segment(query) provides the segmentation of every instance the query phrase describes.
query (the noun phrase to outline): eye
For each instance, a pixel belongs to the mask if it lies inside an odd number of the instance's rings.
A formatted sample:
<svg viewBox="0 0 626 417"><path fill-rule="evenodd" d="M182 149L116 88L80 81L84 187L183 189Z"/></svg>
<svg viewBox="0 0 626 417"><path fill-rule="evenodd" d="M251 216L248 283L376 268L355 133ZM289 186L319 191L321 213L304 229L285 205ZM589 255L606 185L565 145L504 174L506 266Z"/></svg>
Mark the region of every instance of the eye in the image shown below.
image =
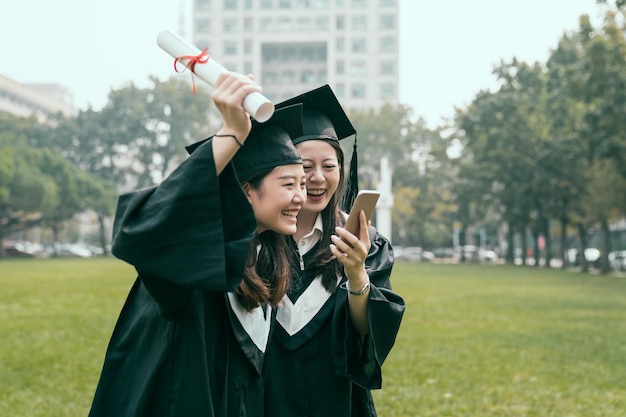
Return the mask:
<svg viewBox="0 0 626 417"><path fill-rule="evenodd" d="M324 166L324 168L327 170L333 170L338 166L333 164L329 164Z"/></svg>

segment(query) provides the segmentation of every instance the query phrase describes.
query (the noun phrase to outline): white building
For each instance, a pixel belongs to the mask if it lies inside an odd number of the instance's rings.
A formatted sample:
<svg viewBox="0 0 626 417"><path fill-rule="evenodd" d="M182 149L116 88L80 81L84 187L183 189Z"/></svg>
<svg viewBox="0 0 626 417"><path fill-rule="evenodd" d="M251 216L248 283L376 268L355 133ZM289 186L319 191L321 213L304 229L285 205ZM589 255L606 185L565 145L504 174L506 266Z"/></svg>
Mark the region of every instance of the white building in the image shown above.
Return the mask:
<svg viewBox="0 0 626 417"><path fill-rule="evenodd" d="M331 86L346 109L378 108L386 102L397 104L399 95L399 11L398 0L192 0L192 43L201 50L208 46L208 53L228 69L246 74L252 74L263 87L263 93L275 103L327 83Z"/></svg>
<svg viewBox="0 0 626 417"><path fill-rule="evenodd" d="M74 114L75 110L72 103L73 98L69 90L66 88L57 84L22 84L0 74L0 112L10 113L17 116L26 117L34 115L42 122L46 120L49 116L60 113L66 116L70 116Z"/></svg>

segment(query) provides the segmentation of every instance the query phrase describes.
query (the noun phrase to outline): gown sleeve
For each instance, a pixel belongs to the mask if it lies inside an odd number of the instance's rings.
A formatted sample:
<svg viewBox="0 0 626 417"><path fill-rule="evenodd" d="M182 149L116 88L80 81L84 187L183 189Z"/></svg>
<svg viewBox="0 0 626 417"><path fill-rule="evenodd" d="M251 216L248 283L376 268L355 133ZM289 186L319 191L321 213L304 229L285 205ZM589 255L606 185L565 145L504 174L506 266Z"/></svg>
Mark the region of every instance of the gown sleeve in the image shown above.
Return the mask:
<svg viewBox="0 0 626 417"><path fill-rule="evenodd" d="M115 256L133 265L139 274L140 278L163 312L167 313L181 307L195 289L225 292L234 290L242 279L246 256L256 225L252 209L242 191L231 164L217 177L210 140L201 146L158 186L123 195L119 199L114 222L112 251Z"/></svg>
<svg viewBox="0 0 626 417"><path fill-rule="evenodd" d="M333 320L333 336L332 340L333 358L338 373L349 376L354 384L366 389L380 389L382 382L382 365L393 346L401 323L405 308L405 303L401 296L392 291L390 277L394 262L393 250L389 241L377 232L375 228L369 227L371 247L365 262L366 270L371 283L368 304L369 333L365 335L358 334L354 329L349 316L349 309L346 292L342 291L338 294L337 303L344 304L336 308Z"/></svg>

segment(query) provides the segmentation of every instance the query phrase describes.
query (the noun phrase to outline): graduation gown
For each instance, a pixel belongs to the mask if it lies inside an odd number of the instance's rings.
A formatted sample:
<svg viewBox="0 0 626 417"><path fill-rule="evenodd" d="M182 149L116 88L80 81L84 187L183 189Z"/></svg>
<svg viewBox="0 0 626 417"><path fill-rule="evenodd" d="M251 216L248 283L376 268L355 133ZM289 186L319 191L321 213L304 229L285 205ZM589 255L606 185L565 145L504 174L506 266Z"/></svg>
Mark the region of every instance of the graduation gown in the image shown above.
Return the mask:
<svg viewBox="0 0 626 417"><path fill-rule="evenodd" d="M395 341L405 306L403 299L391 290L390 276L394 260L391 244L372 227L370 231L371 248L366 261L366 270L371 282L368 309L370 332L362 337L354 329L349 315L347 291L338 288L330 294L323 288L320 277L308 277L305 266L317 247L312 248L303 258L305 267L295 285L278 308L276 323L265 360L264 378L266 393L266 417L323 417L376 416L370 390L380 388L382 383L381 367ZM337 285L345 281L346 277L338 277Z"/></svg>
<svg viewBox="0 0 626 417"><path fill-rule="evenodd" d="M232 293L241 281L247 252L256 227L253 213L241 190L231 164L217 178L210 141L185 160L160 186L120 196L114 226L113 254L135 266L138 275L120 314L111 338L89 417L160 416L194 417L263 416L263 391L261 372L263 354L269 331L269 314L261 307L248 314L239 307ZM244 329L256 319L257 335Z"/></svg>

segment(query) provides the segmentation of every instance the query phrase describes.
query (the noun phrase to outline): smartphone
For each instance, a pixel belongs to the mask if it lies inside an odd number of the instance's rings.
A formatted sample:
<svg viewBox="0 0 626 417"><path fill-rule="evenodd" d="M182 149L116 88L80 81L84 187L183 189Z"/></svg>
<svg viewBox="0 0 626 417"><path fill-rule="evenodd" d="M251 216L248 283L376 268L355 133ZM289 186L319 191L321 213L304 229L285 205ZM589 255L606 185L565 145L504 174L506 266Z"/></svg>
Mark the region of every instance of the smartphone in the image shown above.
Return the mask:
<svg viewBox="0 0 626 417"><path fill-rule="evenodd" d="M357 195L345 225L344 228L354 235L358 235L359 227L359 214L362 209L365 213L366 221L369 221L373 212L380 195L380 192L373 190L360 190Z"/></svg>

